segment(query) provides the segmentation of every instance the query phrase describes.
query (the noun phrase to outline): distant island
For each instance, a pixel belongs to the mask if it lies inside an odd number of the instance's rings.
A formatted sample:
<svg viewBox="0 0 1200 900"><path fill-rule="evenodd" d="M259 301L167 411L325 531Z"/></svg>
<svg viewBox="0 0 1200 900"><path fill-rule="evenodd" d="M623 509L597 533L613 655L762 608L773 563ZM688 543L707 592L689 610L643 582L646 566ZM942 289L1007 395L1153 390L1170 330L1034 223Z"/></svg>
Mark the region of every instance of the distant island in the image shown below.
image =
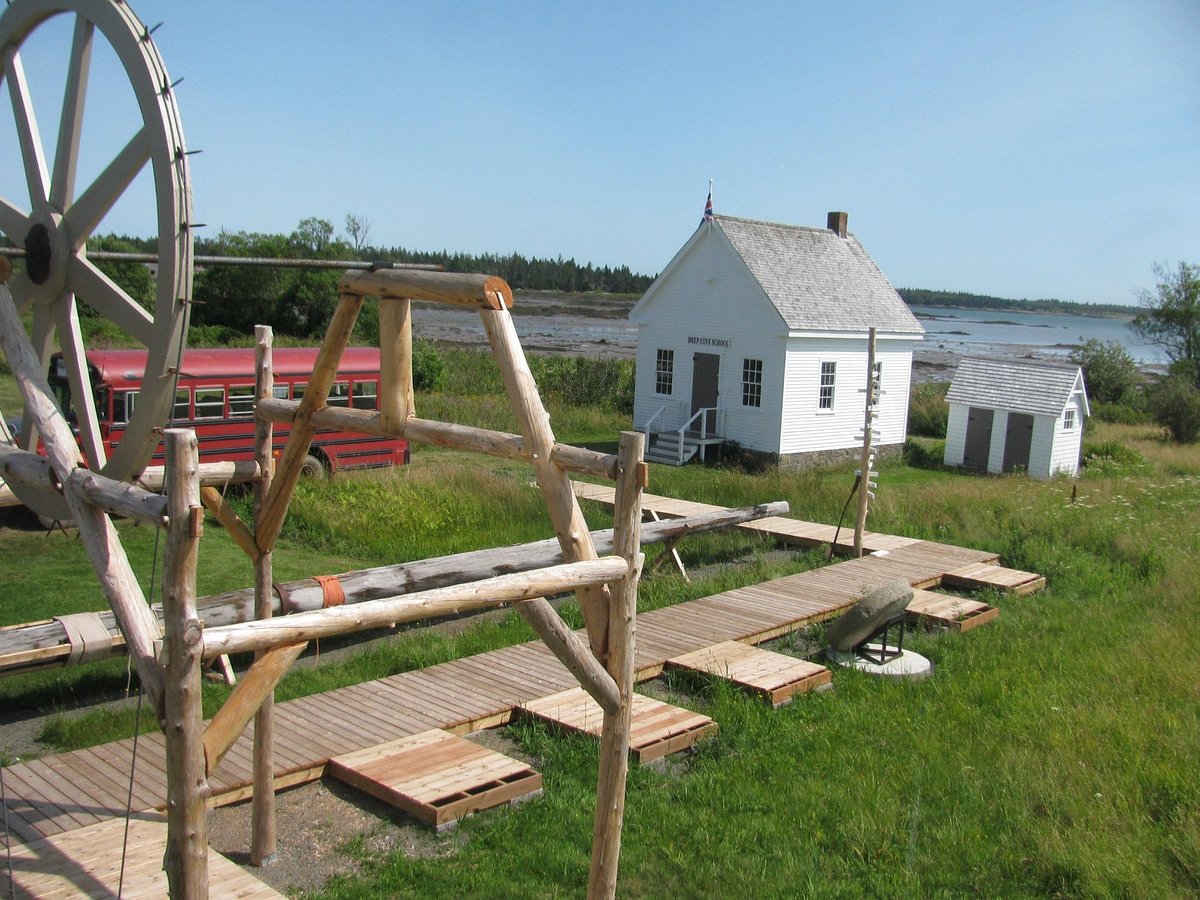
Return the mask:
<svg viewBox="0 0 1200 900"><path fill-rule="evenodd" d="M1137 307L1113 304L1095 304L1049 299L1011 299L960 292L905 288L896 288L899 294L908 306L978 309L999 311L1006 310L1021 312L1040 312L1082 316L1134 316L1141 310Z"/></svg>

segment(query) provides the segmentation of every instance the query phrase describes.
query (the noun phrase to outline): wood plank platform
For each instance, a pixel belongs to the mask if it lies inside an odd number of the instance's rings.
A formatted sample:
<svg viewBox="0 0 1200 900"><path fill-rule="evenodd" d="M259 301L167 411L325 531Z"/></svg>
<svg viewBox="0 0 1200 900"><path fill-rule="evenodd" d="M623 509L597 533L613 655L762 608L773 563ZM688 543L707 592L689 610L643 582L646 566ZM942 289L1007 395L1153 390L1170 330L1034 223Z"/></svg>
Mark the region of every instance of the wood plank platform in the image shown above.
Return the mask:
<svg viewBox="0 0 1200 900"><path fill-rule="evenodd" d="M121 881L122 849L125 843L125 819L110 819L82 828L27 843L14 843L11 848L12 878L10 882L7 863L0 860L0 895L6 897L117 897L119 885L122 897L167 897L167 879L162 867L167 837L166 819L158 814L136 816L130 821L123 885ZM233 898L280 898L285 897L211 848L208 857L209 890L212 897Z"/></svg>
<svg viewBox="0 0 1200 900"><path fill-rule="evenodd" d="M983 563L974 563L944 574L942 580L943 585L957 589L974 590L989 588L998 589L1008 593L1024 595L1041 590L1045 585L1045 578L1037 574Z"/></svg>
<svg viewBox="0 0 1200 900"><path fill-rule="evenodd" d="M467 815L542 793L542 776L526 764L441 729L433 729L393 741L331 758L327 770L328 774L396 807L439 832L454 825Z"/></svg>
<svg viewBox="0 0 1200 900"><path fill-rule="evenodd" d="M981 601L917 589L912 600L907 607L910 621L930 623L960 632L969 630L992 621L999 616L999 609Z"/></svg>
<svg viewBox="0 0 1200 900"><path fill-rule="evenodd" d="M276 705L276 787L281 788L321 778L330 759L437 728L459 734L503 724L522 706L576 686L575 680L541 641L533 641ZM865 556L638 615L635 669L639 681L659 675L667 661L729 640L754 645L840 614L868 591L899 577L919 590L958 580L988 576L987 584L1025 592L1039 588L1045 581L1032 573L1016 573L993 564L999 557L991 552L903 538L892 543L885 556ZM14 764L3 770L10 832L25 843L124 816L134 745L129 739ZM161 733L142 735L132 773L134 810L163 809L166 795L165 752ZM252 795L252 725L210 778L212 806L241 801ZM679 514L684 502L660 498Z"/></svg>
<svg viewBox="0 0 1200 900"><path fill-rule="evenodd" d="M715 733L718 726L710 717L635 693L633 703L630 742L630 751L642 764L691 747L700 740ZM529 714L557 727L600 738L604 711L582 688L574 688L522 704L522 709Z"/></svg>
<svg viewBox="0 0 1200 900"><path fill-rule="evenodd" d="M798 693L805 692L830 683L832 674L826 667L815 663L734 641L726 641L713 646L681 655L667 660L667 666L727 680L742 689L762 697L776 708L790 701Z"/></svg>

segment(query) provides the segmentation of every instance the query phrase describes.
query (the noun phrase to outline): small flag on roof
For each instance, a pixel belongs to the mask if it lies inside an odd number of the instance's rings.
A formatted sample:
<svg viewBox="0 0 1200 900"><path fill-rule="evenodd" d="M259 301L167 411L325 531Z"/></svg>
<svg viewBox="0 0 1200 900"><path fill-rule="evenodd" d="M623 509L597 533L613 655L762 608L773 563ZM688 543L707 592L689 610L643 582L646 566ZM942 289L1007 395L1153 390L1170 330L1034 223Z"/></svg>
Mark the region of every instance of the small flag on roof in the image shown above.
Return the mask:
<svg viewBox="0 0 1200 900"><path fill-rule="evenodd" d="M710 180L709 190L704 210L702 221L711 221L714 216L712 198L712 180Z"/></svg>

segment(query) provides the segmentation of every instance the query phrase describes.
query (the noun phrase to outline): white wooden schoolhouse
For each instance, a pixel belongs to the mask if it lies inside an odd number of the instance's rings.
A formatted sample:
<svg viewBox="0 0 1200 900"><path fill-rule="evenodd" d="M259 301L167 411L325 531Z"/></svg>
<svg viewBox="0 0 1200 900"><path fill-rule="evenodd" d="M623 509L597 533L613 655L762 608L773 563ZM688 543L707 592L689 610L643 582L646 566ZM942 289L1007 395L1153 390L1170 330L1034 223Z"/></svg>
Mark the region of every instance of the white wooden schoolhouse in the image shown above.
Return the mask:
<svg viewBox="0 0 1200 900"><path fill-rule="evenodd" d="M868 328L877 328L876 375L881 396L872 441L882 454L899 451L905 437L913 347L925 334L922 327L847 226L846 212L829 213L827 228L801 227L706 213L699 228L681 248L629 314L639 333L633 424L651 437L650 459L681 462L710 445L727 440L791 466L848 458L861 447L867 374Z"/></svg>
<svg viewBox="0 0 1200 900"><path fill-rule="evenodd" d="M1056 474L1075 475L1079 468L1084 417L1091 415L1082 372L1078 366L1033 359L999 359L983 357L964 357L959 363L946 398L950 407L944 463L990 473L1025 472L1033 478L1046 479Z"/></svg>

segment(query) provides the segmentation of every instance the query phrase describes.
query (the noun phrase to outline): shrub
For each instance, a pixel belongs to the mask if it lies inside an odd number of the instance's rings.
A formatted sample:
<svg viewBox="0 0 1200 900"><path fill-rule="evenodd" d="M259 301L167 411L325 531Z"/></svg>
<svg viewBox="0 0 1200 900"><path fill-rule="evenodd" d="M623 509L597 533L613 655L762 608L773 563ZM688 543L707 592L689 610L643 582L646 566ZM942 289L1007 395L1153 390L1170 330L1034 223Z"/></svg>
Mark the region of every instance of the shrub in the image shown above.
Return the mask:
<svg viewBox="0 0 1200 900"><path fill-rule="evenodd" d="M1185 375L1172 374L1147 391L1147 398L1154 420L1166 429L1171 439L1178 443L1194 443L1200 436L1200 389Z"/></svg>
<svg viewBox="0 0 1200 900"><path fill-rule="evenodd" d="M1092 415L1099 421L1118 424L1139 425L1146 425L1154 420L1145 407L1144 397L1136 392L1129 395L1128 399L1123 402L1092 402L1091 407Z"/></svg>
<svg viewBox="0 0 1200 900"><path fill-rule="evenodd" d="M429 392L445 390L447 379L446 364L441 354L433 343L424 339L418 339L412 343L412 365L414 390Z"/></svg>
<svg viewBox="0 0 1200 900"><path fill-rule="evenodd" d="M1121 403L1134 394L1138 371L1136 362L1126 349L1115 340L1104 342L1090 337L1073 350L1070 356L1072 362L1082 367L1088 396L1091 401L1098 403Z"/></svg>
<svg viewBox="0 0 1200 900"><path fill-rule="evenodd" d="M908 428L909 434L945 439L948 419L948 408L945 398L950 386L948 382L928 382L913 385L909 405Z"/></svg>
<svg viewBox="0 0 1200 900"><path fill-rule="evenodd" d="M543 398L556 400L568 406L600 406L623 412L631 412L633 401L633 366L630 361L581 357L551 356L539 356L530 359L530 366Z"/></svg>
<svg viewBox="0 0 1200 900"><path fill-rule="evenodd" d="M944 469L945 441L931 442L928 446L914 441L906 441L903 447L903 459L909 467L936 470Z"/></svg>

